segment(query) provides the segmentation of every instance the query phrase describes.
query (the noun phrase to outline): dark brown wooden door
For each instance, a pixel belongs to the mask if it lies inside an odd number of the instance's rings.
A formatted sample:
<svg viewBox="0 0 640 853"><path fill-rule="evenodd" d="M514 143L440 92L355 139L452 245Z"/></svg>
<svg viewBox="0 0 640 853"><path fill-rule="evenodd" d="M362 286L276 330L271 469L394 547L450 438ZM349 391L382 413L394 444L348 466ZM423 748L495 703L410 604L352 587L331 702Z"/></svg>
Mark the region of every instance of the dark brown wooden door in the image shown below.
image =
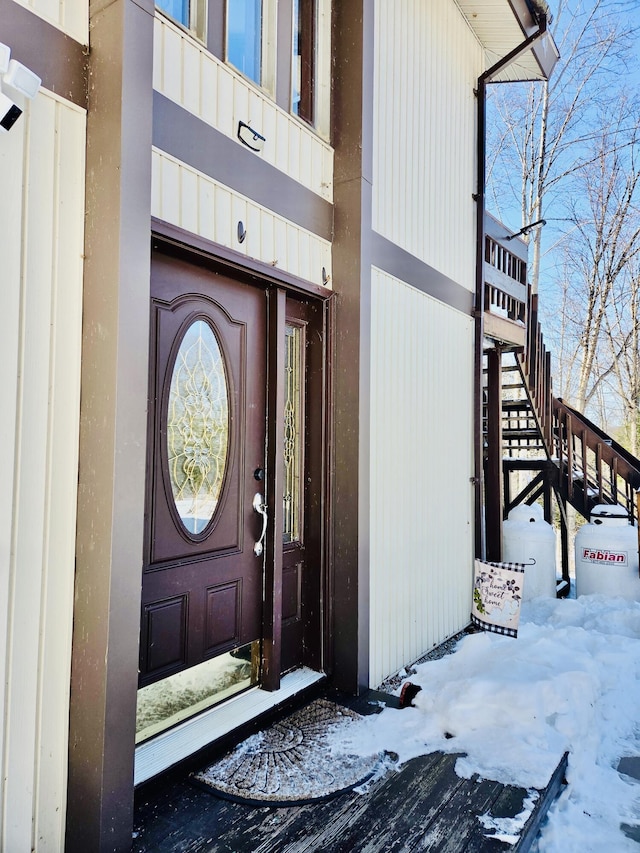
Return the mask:
<svg viewBox="0 0 640 853"><path fill-rule="evenodd" d="M155 255L152 266L151 355L147 516L142 598L140 685L145 685L262 637L263 557L253 551L262 530L262 519L253 506L256 493L264 494L266 354L266 296L264 291L176 259Z"/></svg>

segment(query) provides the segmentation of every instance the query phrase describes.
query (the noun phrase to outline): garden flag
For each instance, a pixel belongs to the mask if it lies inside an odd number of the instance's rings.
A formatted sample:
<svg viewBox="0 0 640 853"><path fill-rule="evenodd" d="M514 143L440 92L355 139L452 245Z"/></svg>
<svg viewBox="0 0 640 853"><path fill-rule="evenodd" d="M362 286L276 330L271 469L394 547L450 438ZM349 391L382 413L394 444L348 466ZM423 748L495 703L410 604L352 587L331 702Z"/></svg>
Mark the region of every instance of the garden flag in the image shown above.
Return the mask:
<svg viewBox="0 0 640 853"><path fill-rule="evenodd" d="M525 564L516 563L486 562L476 559L471 622L481 629L513 637L517 637L524 579Z"/></svg>

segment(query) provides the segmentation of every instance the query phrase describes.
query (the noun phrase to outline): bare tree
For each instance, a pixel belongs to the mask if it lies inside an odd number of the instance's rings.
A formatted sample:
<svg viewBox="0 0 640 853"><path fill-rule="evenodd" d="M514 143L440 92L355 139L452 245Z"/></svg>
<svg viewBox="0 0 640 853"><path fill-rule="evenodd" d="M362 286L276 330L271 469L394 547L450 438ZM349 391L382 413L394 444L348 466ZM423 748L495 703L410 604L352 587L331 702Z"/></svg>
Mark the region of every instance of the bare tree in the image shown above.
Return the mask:
<svg viewBox="0 0 640 853"><path fill-rule="evenodd" d="M621 96L605 111L594 111L600 120L600 133L593 141L590 160L566 180L564 198L559 208L565 213L564 220L570 224L564 244L561 281L562 297L556 315L559 319L559 336L563 394L581 411L596 401L605 384L613 378L622 379L625 349L633 343L634 325L631 319L638 306L632 305L630 285L633 281L640 253L640 119L638 105Z"/></svg>
<svg viewBox="0 0 640 853"><path fill-rule="evenodd" d="M636 264L625 280L612 302L612 308L605 320L605 332L609 359L613 367L612 389L620 403L620 413L619 424L622 428L618 438L635 456L640 456L640 433L639 429L640 409L640 267Z"/></svg>
<svg viewBox="0 0 640 853"><path fill-rule="evenodd" d="M566 179L591 163L593 140L598 137L599 129L594 119L594 109L605 104L620 79L620 70L626 66L635 34L635 16L629 15L630 3L607 0L558 0L553 30L562 57L550 82L506 85L502 84L491 87L487 175L487 199L496 213L504 222L517 208L522 226L550 217L548 213L562 194ZM542 253L542 230L536 229L531 234L530 281L534 292L538 292Z"/></svg>

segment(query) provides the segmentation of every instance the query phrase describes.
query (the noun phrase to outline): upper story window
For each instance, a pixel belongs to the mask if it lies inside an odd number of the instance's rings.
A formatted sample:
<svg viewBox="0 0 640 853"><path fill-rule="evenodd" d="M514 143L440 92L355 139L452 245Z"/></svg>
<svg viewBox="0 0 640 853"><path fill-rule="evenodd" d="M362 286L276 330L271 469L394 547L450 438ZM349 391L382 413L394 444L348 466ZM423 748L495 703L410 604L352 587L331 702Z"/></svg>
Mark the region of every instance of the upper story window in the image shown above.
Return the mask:
<svg viewBox="0 0 640 853"><path fill-rule="evenodd" d="M226 0L226 15L224 23L224 30L226 34L226 43L225 56L226 60L248 78L253 81L271 94L275 94L275 79L276 59L275 55L277 0Z"/></svg>
<svg viewBox="0 0 640 853"><path fill-rule="evenodd" d="M177 23L189 31L217 58L228 63L272 98L279 106L297 116L325 138L329 138L329 117L331 94L331 0L156 0L157 7Z"/></svg>
<svg viewBox="0 0 640 853"><path fill-rule="evenodd" d="M206 0L156 0L156 5L174 20L186 28L192 31L203 41L205 37L206 11Z"/></svg>
<svg viewBox="0 0 640 853"><path fill-rule="evenodd" d="M316 25L317 9L316 0L293 0L293 45L292 68L292 112L312 125L315 118L316 44Z"/></svg>
<svg viewBox="0 0 640 853"><path fill-rule="evenodd" d="M227 60L245 75L258 84L262 83L263 0L228 0L227 13Z"/></svg>

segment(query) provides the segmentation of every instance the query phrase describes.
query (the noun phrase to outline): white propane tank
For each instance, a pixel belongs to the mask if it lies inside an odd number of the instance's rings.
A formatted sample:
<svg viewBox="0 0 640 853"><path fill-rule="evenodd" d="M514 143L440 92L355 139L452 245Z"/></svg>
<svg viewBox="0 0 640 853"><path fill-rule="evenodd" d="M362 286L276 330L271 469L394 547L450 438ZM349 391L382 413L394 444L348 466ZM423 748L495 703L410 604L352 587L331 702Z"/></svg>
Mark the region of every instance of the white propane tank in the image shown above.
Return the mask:
<svg viewBox="0 0 640 853"><path fill-rule="evenodd" d="M627 511L622 506L601 504L596 506L591 510L589 522L584 524L577 533L575 541L576 595L601 594L619 596L634 600L640 600L640 587L637 528L629 524Z"/></svg>
<svg viewBox="0 0 640 853"><path fill-rule="evenodd" d="M527 505L523 504L513 508L509 513L508 519L503 522L503 561L526 564L523 593L523 600L528 600L539 596L556 597L556 537L552 526L544 520L544 512L539 504Z"/></svg>

